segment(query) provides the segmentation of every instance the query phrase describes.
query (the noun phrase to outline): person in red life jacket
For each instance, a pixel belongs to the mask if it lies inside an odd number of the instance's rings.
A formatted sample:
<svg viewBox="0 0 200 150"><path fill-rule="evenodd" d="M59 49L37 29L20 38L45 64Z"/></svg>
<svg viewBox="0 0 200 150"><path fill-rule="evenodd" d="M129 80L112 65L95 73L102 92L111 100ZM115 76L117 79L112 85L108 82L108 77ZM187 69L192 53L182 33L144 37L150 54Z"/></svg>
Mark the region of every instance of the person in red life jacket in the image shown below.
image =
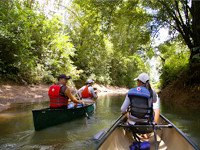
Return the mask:
<svg viewBox="0 0 200 150"><path fill-rule="evenodd" d="M91 102L95 102L95 100L97 97L97 95L96 95L92 86L94 82L92 79L88 79L86 85L82 87L78 90L79 94L80 95L81 95L82 100L86 102L86 103L89 102L90 103Z"/></svg>
<svg viewBox="0 0 200 150"><path fill-rule="evenodd" d="M62 74L58 76L58 82L57 84L53 84L50 88L48 93L50 100L50 108L66 108L67 110L68 106L68 100L71 99L71 101L75 103L75 104L80 103L78 104L82 104L82 102L77 100L71 93L70 89L66 86L66 85L68 81L71 77L69 76L64 75L66 74Z"/></svg>

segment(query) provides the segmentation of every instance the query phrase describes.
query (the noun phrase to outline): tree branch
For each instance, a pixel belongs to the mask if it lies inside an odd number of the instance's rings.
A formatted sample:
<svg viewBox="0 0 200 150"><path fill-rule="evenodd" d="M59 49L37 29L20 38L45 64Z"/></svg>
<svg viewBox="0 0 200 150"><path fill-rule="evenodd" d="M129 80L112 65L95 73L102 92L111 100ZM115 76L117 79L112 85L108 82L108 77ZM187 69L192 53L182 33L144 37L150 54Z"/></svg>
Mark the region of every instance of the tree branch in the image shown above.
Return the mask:
<svg viewBox="0 0 200 150"><path fill-rule="evenodd" d="M180 13L178 4L177 0L174 0L175 4L176 10L178 13L180 20L179 22L183 25L184 25L184 22ZM177 18L178 20L178 17Z"/></svg>
<svg viewBox="0 0 200 150"><path fill-rule="evenodd" d="M184 4L185 8L185 14L186 22L187 26L190 26L190 21L188 13L189 14L188 8L189 10L188 1L185 1L185 6Z"/></svg>
<svg viewBox="0 0 200 150"><path fill-rule="evenodd" d="M170 16L172 17L176 24L177 28L175 28L182 36L186 43L190 49L194 46L193 45L190 39L191 35L190 36L190 31L188 30L186 25L185 24L181 24L181 22L178 18L173 10L169 8L169 7L166 2L161 0L161 2L160 0L161 4L165 6L166 10L169 15Z"/></svg>
<svg viewBox="0 0 200 150"><path fill-rule="evenodd" d="M81 21L75 12L65 6L61 5L57 5L63 7L68 10L73 14L74 14L81 24Z"/></svg>

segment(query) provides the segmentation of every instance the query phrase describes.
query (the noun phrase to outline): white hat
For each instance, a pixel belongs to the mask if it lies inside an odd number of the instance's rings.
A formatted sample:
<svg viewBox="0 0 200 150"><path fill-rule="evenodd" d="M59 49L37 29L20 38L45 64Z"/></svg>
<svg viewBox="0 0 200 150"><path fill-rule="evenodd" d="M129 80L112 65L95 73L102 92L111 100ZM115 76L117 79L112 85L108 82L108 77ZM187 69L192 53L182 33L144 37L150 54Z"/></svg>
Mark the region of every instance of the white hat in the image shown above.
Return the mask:
<svg viewBox="0 0 200 150"><path fill-rule="evenodd" d="M148 74L144 73L141 73L138 77L133 80L139 80L144 83L146 83L149 79L149 78Z"/></svg>
<svg viewBox="0 0 200 150"><path fill-rule="evenodd" d="M95 82L91 79L89 79L88 78L87 83L90 83L88 84Z"/></svg>

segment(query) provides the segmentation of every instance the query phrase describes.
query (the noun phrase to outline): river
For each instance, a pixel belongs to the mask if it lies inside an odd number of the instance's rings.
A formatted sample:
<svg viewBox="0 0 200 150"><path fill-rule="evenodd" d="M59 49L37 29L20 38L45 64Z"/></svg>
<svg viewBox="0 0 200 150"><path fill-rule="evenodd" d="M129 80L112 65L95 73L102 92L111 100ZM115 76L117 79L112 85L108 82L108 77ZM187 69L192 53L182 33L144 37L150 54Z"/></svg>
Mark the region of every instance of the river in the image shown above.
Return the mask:
<svg viewBox="0 0 200 150"><path fill-rule="evenodd" d="M0 149L5 150L33 150L51 150L58 149L75 150L79 149L84 150L90 150L95 148L99 144L92 140L91 139L95 134L105 129L109 128L112 123L119 117L120 113L120 108L124 100L125 95L103 95L98 98L95 112L91 115L89 120L85 117L81 118L65 123L39 131L34 130L32 114L31 109L39 109L44 107L48 107L48 100L43 100L35 102L17 103L13 103L9 109L4 111L0 113ZM175 105L166 105L161 103L161 113L166 117L178 127L200 148L200 110L188 107L179 107Z"/></svg>

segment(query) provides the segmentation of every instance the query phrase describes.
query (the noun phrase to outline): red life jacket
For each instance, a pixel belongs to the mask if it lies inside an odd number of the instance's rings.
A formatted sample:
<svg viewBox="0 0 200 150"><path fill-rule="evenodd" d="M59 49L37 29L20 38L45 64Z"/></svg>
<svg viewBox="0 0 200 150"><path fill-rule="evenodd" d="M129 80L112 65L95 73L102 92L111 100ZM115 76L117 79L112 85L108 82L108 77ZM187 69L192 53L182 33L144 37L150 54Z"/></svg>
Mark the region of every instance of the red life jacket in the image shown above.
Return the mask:
<svg viewBox="0 0 200 150"><path fill-rule="evenodd" d="M82 98L90 98L88 97L92 98L93 96L94 95L90 93L88 89L88 86L86 86L84 90L83 90L81 94L82 96Z"/></svg>
<svg viewBox="0 0 200 150"><path fill-rule="evenodd" d="M68 97L66 96L67 97L60 96L59 92L61 87L63 86L59 85L52 85L49 90L48 94L50 99L50 107L60 107L64 105L68 105Z"/></svg>

